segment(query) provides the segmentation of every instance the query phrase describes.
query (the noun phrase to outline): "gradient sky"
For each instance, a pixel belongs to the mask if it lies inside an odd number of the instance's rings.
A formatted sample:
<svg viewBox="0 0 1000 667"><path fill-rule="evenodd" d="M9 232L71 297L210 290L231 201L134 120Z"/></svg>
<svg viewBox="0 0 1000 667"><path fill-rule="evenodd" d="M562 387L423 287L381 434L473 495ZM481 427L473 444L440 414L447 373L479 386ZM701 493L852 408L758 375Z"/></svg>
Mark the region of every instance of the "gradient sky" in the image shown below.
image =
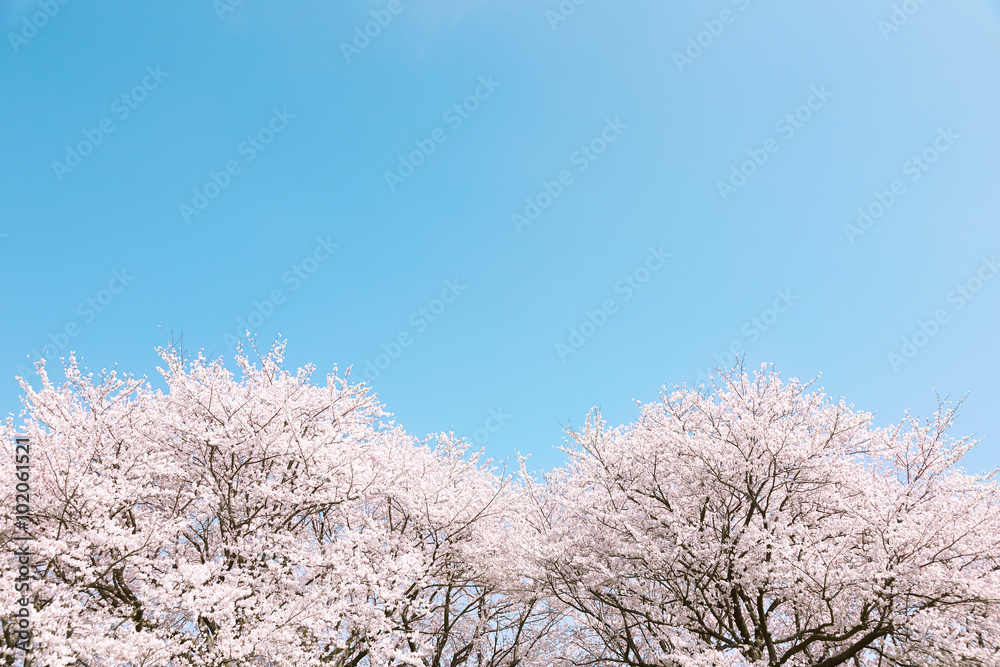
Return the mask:
<svg viewBox="0 0 1000 667"><path fill-rule="evenodd" d="M706 3L434 0L421 2L116 2L0 1L0 132L0 408L19 411L18 369L51 344L61 356L74 349L90 370L111 366L154 377L164 333L183 333L186 348L232 359L228 339L252 322L261 345L287 338L288 364L347 369L363 380L367 363L384 362L372 385L401 425L418 434L450 430L483 443L492 457L531 452L533 468L561 461L562 427L599 405L611 424L633 419L636 400L654 400L661 385L693 383L736 342L750 367L773 361L782 375L809 378L885 423L933 412L936 392L966 399L955 432L985 438L966 465L980 471L1000 464L999 278L990 264L1000 251L1000 4L974 0L804 2L716 1ZM879 197L888 205L866 229L855 227L859 207L879 212ZM375 356L401 339L398 358ZM488 434L492 409L505 423Z"/></svg>

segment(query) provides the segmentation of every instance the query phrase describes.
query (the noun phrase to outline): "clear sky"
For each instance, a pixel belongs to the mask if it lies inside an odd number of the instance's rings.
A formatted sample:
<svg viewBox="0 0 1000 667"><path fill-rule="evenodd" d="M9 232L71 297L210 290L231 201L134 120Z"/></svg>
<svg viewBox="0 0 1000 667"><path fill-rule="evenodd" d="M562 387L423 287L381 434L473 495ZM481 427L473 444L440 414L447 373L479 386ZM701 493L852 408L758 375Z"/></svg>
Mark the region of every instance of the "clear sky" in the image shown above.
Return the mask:
<svg viewBox="0 0 1000 667"><path fill-rule="evenodd" d="M580 423L591 406L600 406L610 423L627 421L666 384L692 383L733 346L753 366L772 361L784 375L810 378L888 424L908 410L931 414L937 392L967 399L955 432L985 438L967 466L980 471L1000 464L1000 274L1000 3L981 0L775 2L719 0L704 3L452 0L282 3L264 0L88 3L77 0L3 0L0 4L0 134L0 405L3 413L19 410L16 375L30 355L78 353L86 366L154 376L164 332L183 333L186 346L231 359L231 338L250 326L265 347L279 335L288 340L288 362L366 375L401 425L418 434L449 430L482 442L494 458L532 452L535 468L556 464L563 425Z"/></svg>

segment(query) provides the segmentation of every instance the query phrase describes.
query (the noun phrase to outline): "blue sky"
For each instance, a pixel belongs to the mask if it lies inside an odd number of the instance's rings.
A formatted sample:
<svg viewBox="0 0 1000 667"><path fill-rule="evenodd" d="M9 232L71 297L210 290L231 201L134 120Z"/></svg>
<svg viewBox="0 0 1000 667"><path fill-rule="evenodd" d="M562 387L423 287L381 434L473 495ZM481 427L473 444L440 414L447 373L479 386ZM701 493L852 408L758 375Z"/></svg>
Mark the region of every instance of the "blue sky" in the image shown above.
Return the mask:
<svg viewBox="0 0 1000 667"><path fill-rule="evenodd" d="M772 361L784 375L810 378L885 422L934 411L935 392L967 398L955 432L985 438L966 465L980 471L1000 464L999 279L993 280L1000 249L1000 4L978 0L775 2L718 0L704 3L443 0L288 4L262 0L95 4L45 0L0 2L5 43L0 49L0 282L0 405L5 413L19 410L16 374L31 354L76 352L86 364L153 376L164 331L182 333L187 347L231 358L230 339L249 323L265 346L279 335L288 340L288 363L345 369L370 382L399 422L416 434L450 430L482 443L495 458L531 452L536 468L558 463L563 424L580 422L593 405L615 424L635 416L634 399L652 401L662 385L697 382L701 371L745 351L748 366Z"/></svg>

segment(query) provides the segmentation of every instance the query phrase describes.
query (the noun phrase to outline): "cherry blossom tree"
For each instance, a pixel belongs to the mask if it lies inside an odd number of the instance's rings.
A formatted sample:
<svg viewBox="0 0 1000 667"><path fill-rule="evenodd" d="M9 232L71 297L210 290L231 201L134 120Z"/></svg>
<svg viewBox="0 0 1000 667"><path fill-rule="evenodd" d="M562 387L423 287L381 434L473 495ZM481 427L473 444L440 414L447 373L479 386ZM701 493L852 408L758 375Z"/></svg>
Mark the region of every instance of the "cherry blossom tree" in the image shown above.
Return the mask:
<svg viewBox="0 0 1000 667"><path fill-rule="evenodd" d="M609 429L596 411L571 439L569 464L534 485L534 526L542 541L535 554L539 583L571 610L579 626L569 662L590 665L761 666L994 666L1000 663L1000 498L994 475L974 476L956 466L973 441L948 437L955 410L946 404L928 424L907 417L899 427L875 428L871 417L794 380L783 383L775 372L765 368L751 377L739 369L727 374L712 392L679 388L644 406L635 424Z"/></svg>
<svg viewBox="0 0 1000 667"><path fill-rule="evenodd" d="M449 434L421 443L392 423L365 387L331 375L325 385L312 385L310 367L293 374L281 369L283 346L276 346L255 365L240 355L241 378L200 356L187 366L177 353L163 351L165 392L111 371L94 379L69 359L64 383L56 386L40 366L41 390L27 386L23 424L6 423L3 474L13 480L13 436L30 437L32 449L32 534L36 576L32 594L34 646L22 661L38 667L82 666L397 665L469 666L516 665L541 654L555 618L538 597L504 579L516 569L492 564L510 558L509 479ZM3 618L6 664L22 659L12 642L12 617ZM4 544L12 552L13 497L5 497ZM0 594L4 610L14 609L17 596L5 586ZM3 563L3 577L12 582L11 563Z"/></svg>
<svg viewBox="0 0 1000 667"><path fill-rule="evenodd" d="M735 370L713 393L679 389L642 408L637 423L612 429L596 413L572 436L568 464L535 481L524 470L517 480L449 433L418 440L393 422L367 387L333 373L317 384L311 367L287 372L281 343L264 355L239 353L237 374L200 356L187 360L175 347L162 351L164 388L113 371L86 375L71 357L58 384L39 365L40 389L23 382L25 410L3 424L1 475L15 480L14 438L30 439L30 521L16 522L13 484L0 486L3 518L0 540L11 554L26 531L31 536L31 650L18 649L14 611L22 593L0 586L1 664L28 667L547 667L556 665L708 667L952 667L1000 663L1000 491L993 476L969 476L957 467L973 441L948 437L955 410L946 406L930 421L876 429L869 416L765 369L752 377ZM13 583L19 563L0 559L0 576Z"/></svg>

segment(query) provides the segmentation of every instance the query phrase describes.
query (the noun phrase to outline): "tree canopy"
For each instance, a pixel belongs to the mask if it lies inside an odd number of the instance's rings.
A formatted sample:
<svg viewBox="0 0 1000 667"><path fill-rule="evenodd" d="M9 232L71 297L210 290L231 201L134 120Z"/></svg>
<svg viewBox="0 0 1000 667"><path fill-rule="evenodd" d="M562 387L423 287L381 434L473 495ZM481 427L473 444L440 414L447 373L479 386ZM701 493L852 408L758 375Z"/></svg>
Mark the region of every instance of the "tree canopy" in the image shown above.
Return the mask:
<svg viewBox="0 0 1000 667"><path fill-rule="evenodd" d="M546 474L508 473L451 433L418 439L393 422L367 386L335 373L316 384L312 368L286 371L281 343L255 361L241 352L238 375L200 356L187 362L173 349L161 351L166 390L118 373L85 374L71 357L59 384L40 365L41 389L23 383L25 411L4 424L2 540L11 554L31 535L31 649L17 648L17 560L2 561L3 664L35 666L352 666L502 667L555 665L717 667L884 667L994 665L1000 661L1000 498L995 475L967 475L958 465L975 441L949 437L955 409L946 404L928 421L877 428L869 415L765 367L752 374L733 368L714 387L667 390L631 424L611 429L596 411L566 439L567 464ZM31 442L29 522L15 521L15 437Z"/></svg>

